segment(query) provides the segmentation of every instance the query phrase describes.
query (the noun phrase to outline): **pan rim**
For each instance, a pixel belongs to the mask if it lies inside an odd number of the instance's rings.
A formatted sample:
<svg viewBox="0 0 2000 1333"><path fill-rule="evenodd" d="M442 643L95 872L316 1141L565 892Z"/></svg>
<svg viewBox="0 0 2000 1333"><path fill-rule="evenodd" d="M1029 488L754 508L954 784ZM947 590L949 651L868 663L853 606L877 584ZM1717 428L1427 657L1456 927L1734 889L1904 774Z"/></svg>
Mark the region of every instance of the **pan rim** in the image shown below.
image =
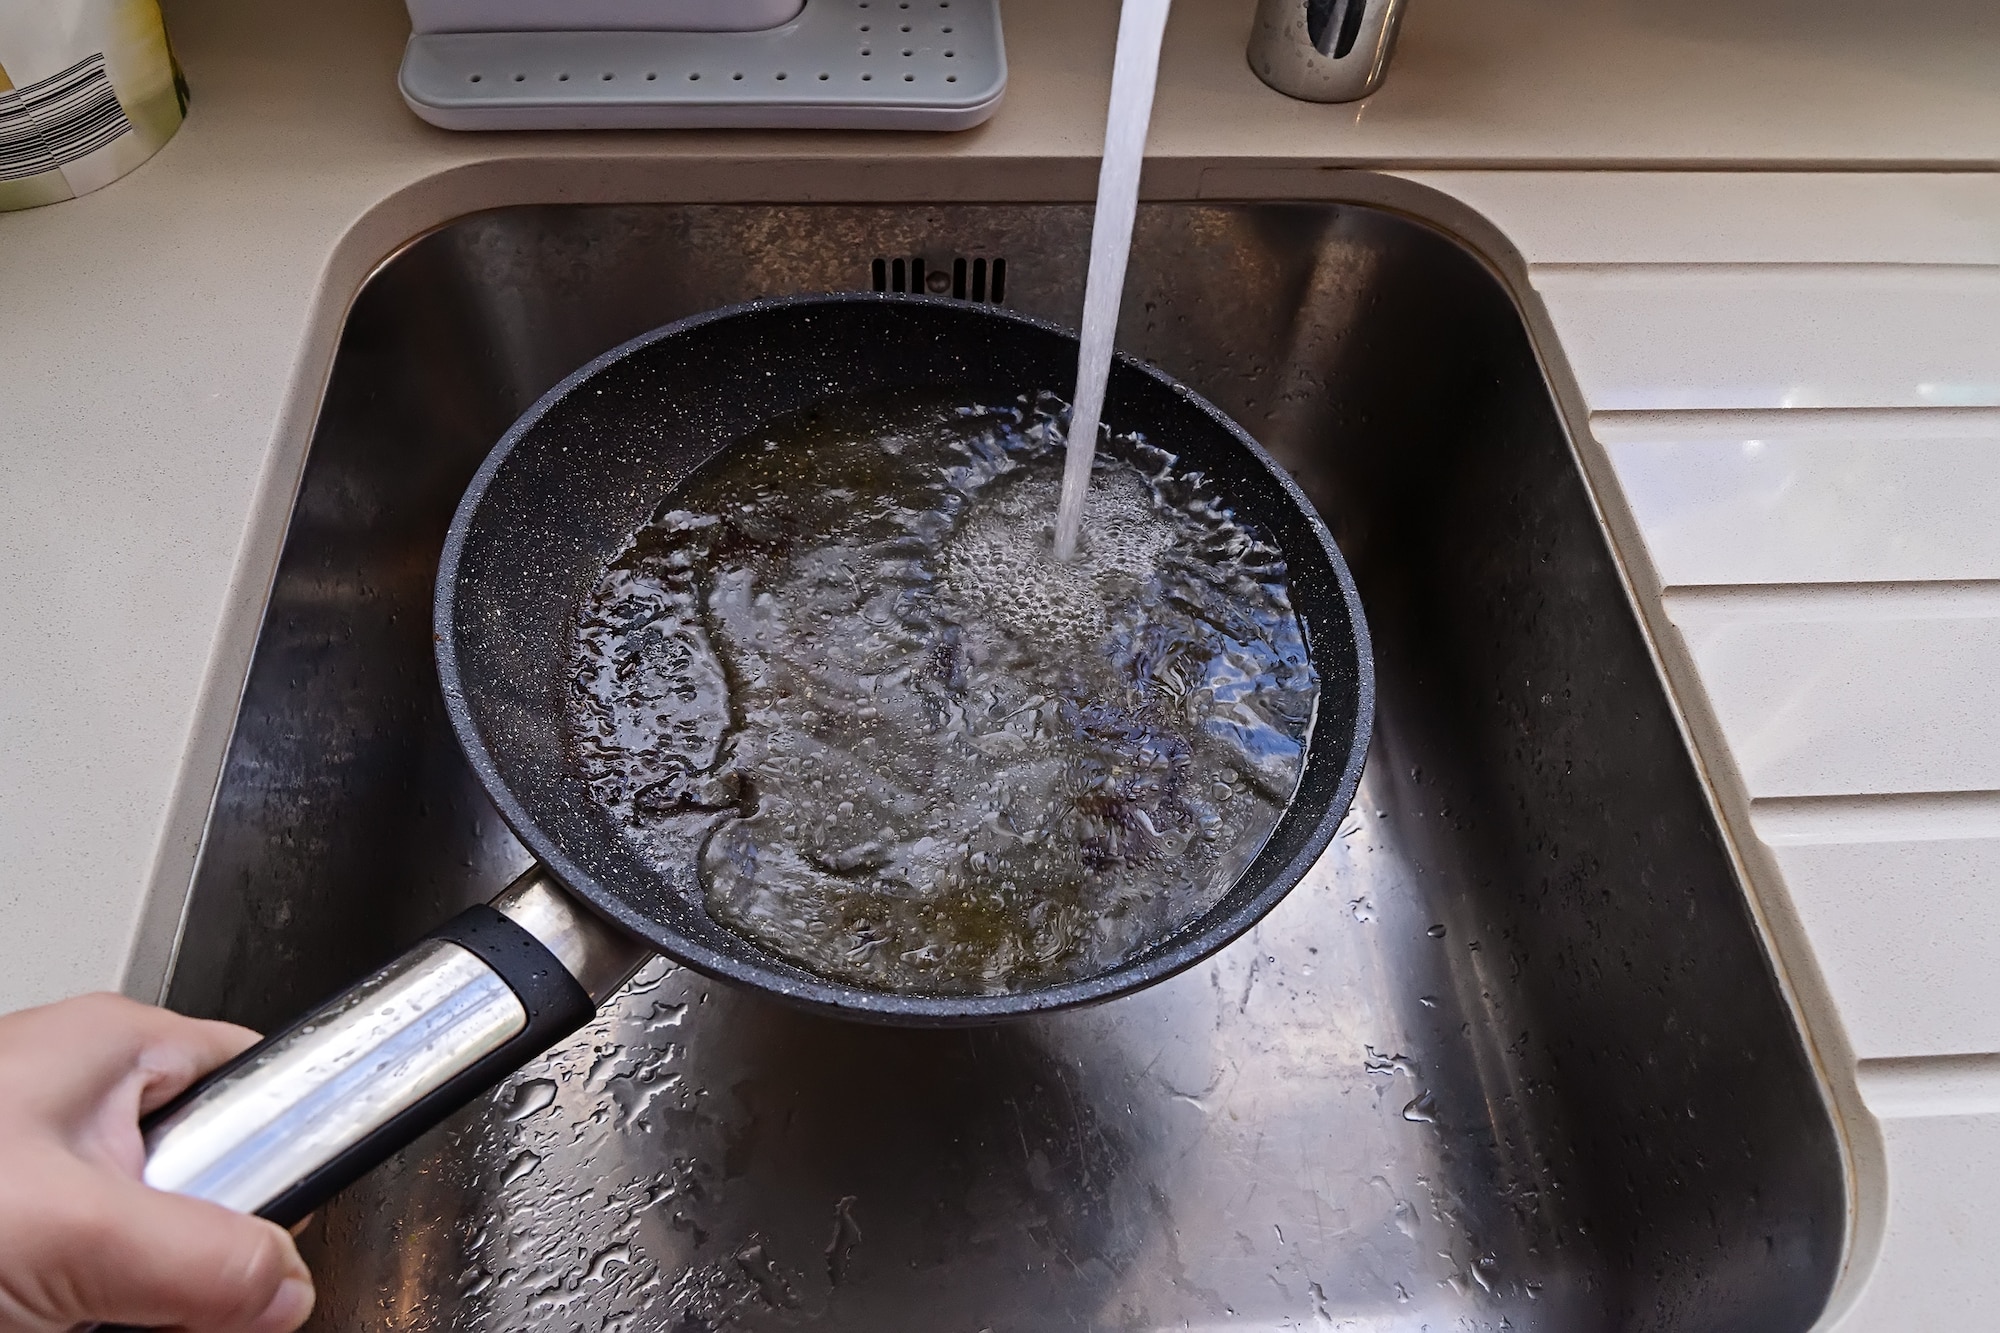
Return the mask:
<svg viewBox="0 0 2000 1333"><path fill-rule="evenodd" d="M478 511L502 467L548 413L600 372L655 344L719 321L785 309L890 303L930 306L1026 327L1074 342L1078 334L1058 323L1005 309L919 294L832 292L761 298L704 311L652 329L599 354L546 391L494 443L459 499L440 555L433 595L433 639L439 682L455 738L488 797L516 837L583 905L678 964L841 1018L908 1026L953 1026L991 1023L1068 1009L1121 996L1166 980L1216 953L1246 933L1299 885L1330 843L1353 800L1372 736L1375 702L1374 660L1370 635L1352 573L1320 514L1291 475L1237 422L1193 389L1144 361L1117 352L1115 362L1154 381L1232 436L1279 486L1303 516L1335 577L1351 628L1356 672L1355 726L1334 795L1304 842L1260 888L1223 915L1197 917L1133 960L1086 978L996 995L944 995L873 990L814 976L776 958L764 965L717 951L637 910L573 861L514 794L466 701L454 627L458 572ZM1288 805L1272 835L1292 813Z"/></svg>

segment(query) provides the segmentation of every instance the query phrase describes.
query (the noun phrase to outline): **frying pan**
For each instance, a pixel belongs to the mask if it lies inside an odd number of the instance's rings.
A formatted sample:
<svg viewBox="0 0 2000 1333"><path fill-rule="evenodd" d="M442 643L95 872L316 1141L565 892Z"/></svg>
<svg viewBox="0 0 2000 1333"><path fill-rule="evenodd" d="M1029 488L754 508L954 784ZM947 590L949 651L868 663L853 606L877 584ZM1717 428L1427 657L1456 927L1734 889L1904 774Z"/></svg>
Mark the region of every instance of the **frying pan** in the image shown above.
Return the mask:
<svg viewBox="0 0 2000 1333"><path fill-rule="evenodd" d="M565 716L578 607L625 541L696 468L773 418L850 394L933 388L996 404L1071 381L1078 351L1072 333L1016 314L941 298L847 294L755 302L675 322L606 353L547 392L503 437L474 476L450 527L437 575L434 624L438 670L448 713L471 769L538 865L488 904L468 909L391 963L213 1074L146 1121L146 1182L288 1224L572 1031L654 954L839 1018L908 1025L984 1024L1113 998L1178 973L1243 933L1297 884L1328 843L1353 796L1368 742L1374 692L1369 642L1354 584L1327 530L1290 477L1218 409L1159 371L1121 357L1112 369L1105 418L1118 431L1139 433L1213 479L1230 504L1281 548L1321 691L1298 789L1261 852L1213 909L1105 972L1013 994L950 996L879 992L814 976L722 927L706 914L694 859L667 874L642 861L587 790L571 753Z"/></svg>

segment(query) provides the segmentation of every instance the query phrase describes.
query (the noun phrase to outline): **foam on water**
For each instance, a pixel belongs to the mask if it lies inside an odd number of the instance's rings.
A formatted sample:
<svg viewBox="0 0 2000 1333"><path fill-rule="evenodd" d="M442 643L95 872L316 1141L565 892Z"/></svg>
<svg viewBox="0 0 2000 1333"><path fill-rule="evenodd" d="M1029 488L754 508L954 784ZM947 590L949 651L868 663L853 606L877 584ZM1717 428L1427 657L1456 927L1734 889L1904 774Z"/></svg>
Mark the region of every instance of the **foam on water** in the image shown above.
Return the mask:
<svg viewBox="0 0 2000 1333"><path fill-rule="evenodd" d="M1019 481L972 518L946 548L944 570L947 586L959 596L975 603L1020 636L1093 642L1109 630L1107 607L1125 582L1150 580L1158 574L1158 559L1172 542L1173 529L1152 513L1152 497L1141 477L1123 472L1103 479L1090 497L1090 531L1074 560L1054 560L1049 519L1058 499L1059 483L1040 477Z"/></svg>
<svg viewBox="0 0 2000 1333"><path fill-rule="evenodd" d="M1194 919L1223 896L1266 840L1296 785L1318 693L1278 552L1160 449L1118 438L1096 461L1084 548L1074 562L1055 561L1048 526L1060 475L1056 399L984 407L908 396L815 411L776 425L692 478L607 570L581 618L572 731L591 788L634 846L662 867L697 859L708 912L726 926L814 972L868 986L931 993L993 993L1097 973Z"/></svg>

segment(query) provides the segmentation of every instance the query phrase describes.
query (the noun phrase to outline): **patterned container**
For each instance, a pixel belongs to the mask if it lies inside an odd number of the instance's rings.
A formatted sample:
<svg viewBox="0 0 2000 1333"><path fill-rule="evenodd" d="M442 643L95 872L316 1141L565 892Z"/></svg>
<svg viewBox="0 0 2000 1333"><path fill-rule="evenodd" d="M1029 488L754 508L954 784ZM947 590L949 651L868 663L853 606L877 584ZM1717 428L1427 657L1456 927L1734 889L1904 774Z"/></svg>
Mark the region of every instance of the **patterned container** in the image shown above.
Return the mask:
<svg viewBox="0 0 2000 1333"><path fill-rule="evenodd" d="M157 0L0 0L0 211L32 207L72 198L103 186L139 166L173 135L185 116L187 89L170 50Z"/></svg>

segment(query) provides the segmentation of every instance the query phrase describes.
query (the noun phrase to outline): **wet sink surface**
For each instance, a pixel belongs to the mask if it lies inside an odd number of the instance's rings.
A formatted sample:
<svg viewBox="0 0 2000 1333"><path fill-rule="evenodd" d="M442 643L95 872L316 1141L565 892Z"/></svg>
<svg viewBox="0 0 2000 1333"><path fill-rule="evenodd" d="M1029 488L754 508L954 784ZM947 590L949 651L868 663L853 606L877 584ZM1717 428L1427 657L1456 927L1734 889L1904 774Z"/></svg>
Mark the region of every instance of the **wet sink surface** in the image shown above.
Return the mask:
<svg viewBox="0 0 2000 1333"><path fill-rule="evenodd" d="M1218 1329L1805 1329L1826 1301L1847 1225L1840 1145L1514 306L1488 270L1444 237L1388 214L1334 205L1149 206L1142 210L1121 341L1231 410L1300 480L1342 541L1372 620L1381 685L1376 744L1355 807L1313 875L1252 934L1194 971L1125 1001L996 1029L935 1034L842 1026L655 963L586 1030L323 1209L301 1242L322 1283L315 1329L911 1330ZM672 317L755 296L912 282L913 261L969 297L1002 258L1007 306L1075 322L1089 210L1071 206L513 209L464 220L412 246L370 281L345 328L197 872L169 1000L181 1009L269 1027L376 964L461 905L487 897L527 860L480 794L445 726L429 650L429 585L452 506L486 449L539 393L593 354Z"/></svg>

